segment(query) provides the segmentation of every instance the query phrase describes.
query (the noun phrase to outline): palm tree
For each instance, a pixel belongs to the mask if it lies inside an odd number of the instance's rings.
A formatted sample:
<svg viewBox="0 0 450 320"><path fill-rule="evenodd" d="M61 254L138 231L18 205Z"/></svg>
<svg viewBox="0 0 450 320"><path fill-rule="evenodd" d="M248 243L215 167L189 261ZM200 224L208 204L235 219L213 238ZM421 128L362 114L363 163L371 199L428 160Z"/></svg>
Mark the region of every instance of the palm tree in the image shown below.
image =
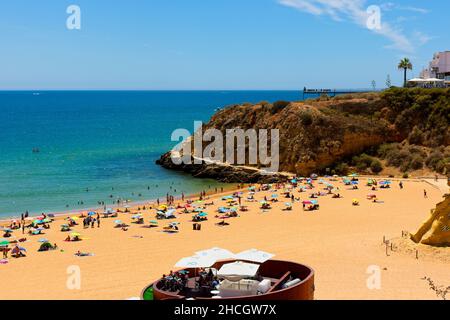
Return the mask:
<svg viewBox="0 0 450 320"><path fill-rule="evenodd" d="M406 87L407 81L407 70L412 70L413 66L411 62L408 58L403 58L400 62L398 66L398 69L403 69L404 71L404 87Z"/></svg>

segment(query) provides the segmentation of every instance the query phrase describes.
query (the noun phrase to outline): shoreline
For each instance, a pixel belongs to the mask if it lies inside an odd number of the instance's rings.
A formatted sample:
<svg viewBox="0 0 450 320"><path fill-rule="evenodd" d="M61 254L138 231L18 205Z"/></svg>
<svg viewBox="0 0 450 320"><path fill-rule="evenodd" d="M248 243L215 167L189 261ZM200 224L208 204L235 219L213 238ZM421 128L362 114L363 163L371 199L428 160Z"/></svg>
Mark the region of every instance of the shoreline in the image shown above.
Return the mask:
<svg viewBox="0 0 450 320"><path fill-rule="evenodd" d="M49 214L54 215L55 221L57 217L58 218L65 218L73 215L92 211L97 212L104 211L103 206L99 207L94 207L81 209L77 209L64 211L53 211L43 212L48 216ZM123 202L119 205L110 205L105 207L118 210L124 208L124 206L128 206L131 208L143 205L152 204L156 203L157 199L150 199L146 200L129 202L125 204ZM230 192L235 192L241 190L236 186L229 186L229 188L223 186L223 192L218 191L217 193L213 192L206 192L206 196L211 197L221 196ZM16 216L6 217L5 218L0 216L0 226L4 226L5 223L9 223L13 220L20 220L20 215ZM185 201L193 199L198 197L198 194L192 193L184 196ZM34 220L38 215L32 215L34 216L29 216L24 220L27 221ZM181 196L174 196L174 200L177 201L177 200L181 201ZM161 201L160 204L166 204L165 195L164 197L164 201ZM232 185L237 185L235 184L229 184Z"/></svg>
<svg viewBox="0 0 450 320"><path fill-rule="evenodd" d="M402 181L421 182L426 183L434 188L438 189L444 196L445 192L440 185L434 183L434 177L414 177L405 179L400 177L391 178L387 176L359 175L359 178L364 179L388 179L394 181ZM68 217L74 214L93 211L95 212L104 210L103 207L94 207L62 211L52 211L44 212L46 215L50 214L54 215L54 218ZM125 204L123 203L118 206L116 205L110 205L105 207L119 210L126 205L130 207L130 208L147 204L155 203L158 199L148 199L146 200L129 202ZM228 188L224 187L224 192L213 193L207 192L206 195L210 197L213 196L219 196L225 194L242 190L235 186L231 186ZM0 226L2 226L6 223L11 221L20 219L20 215L16 216L4 217L0 217ZM196 198L198 194L193 193L185 195L185 200ZM34 216L30 216L24 220L28 221L35 219L38 215ZM181 200L181 196L174 196L174 200ZM291 173L284 172L278 174L287 175ZM439 178L439 181L444 180L444 178ZM230 183L230 185L236 185L236 183ZM449 187L446 192L450 192ZM165 200L160 203L165 204ZM241 184L245 186L245 183ZM254 168L258 170L260 169Z"/></svg>

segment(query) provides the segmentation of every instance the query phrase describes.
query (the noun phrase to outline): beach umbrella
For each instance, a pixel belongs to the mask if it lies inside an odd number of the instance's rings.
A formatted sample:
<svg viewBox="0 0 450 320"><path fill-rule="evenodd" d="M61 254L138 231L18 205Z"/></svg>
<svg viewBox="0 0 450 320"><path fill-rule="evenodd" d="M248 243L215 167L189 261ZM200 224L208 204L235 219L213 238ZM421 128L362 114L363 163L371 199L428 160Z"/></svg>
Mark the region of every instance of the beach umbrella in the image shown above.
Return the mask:
<svg viewBox="0 0 450 320"><path fill-rule="evenodd" d="M292 203L288 202L286 202L285 205L287 207L292 207Z"/></svg>
<svg viewBox="0 0 450 320"><path fill-rule="evenodd" d="M223 200L233 199L234 197L231 195L227 196L222 197L222 201Z"/></svg>
<svg viewBox="0 0 450 320"><path fill-rule="evenodd" d="M152 224L158 224L158 221L156 220L155 220L148 221Z"/></svg>
<svg viewBox="0 0 450 320"><path fill-rule="evenodd" d="M235 254L228 250L217 247L216 247L209 249L195 252L196 255L203 257L209 257L215 260L215 262L222 260L233 259L235 259Z"/></svg>
<svg viewBox="0 0 450 320"><path fill-rule="evenodd" d="M41 220L34 220L33 223L34 224L38 225L36 224L41 224L45 223Z"/></svg>
<svg viewBox="0 0 450 320"><path fill-rule="evenodd" d="M158 208L158 210L163 211L167 210L168 207L165 205L160 205Z"/></svg>
<svg viewBox="0 0 450 320"><path fill-rule="evenodd" d="M352 181L351 184L353 185L357 185L360 183L357 181Z"/></svg>
<svg viewBox="0 0 450 320"><path fill-rule="evenodd" d="M197 215L200 217L204 217L208 216L208 214L204 212L202 212Z"/></svg>
<svg viewBox="0 0 450 320"><path fill-rule="evenodd" d="M217 274L219 277L223 277L228 279L232 281L238 281L242 279L247 278L255 277L257 273L259 268L258 264L249 263L238 261L226 264L225 264L219 269Z"/></svg>
<svg viewBox="0 0 450 320"><path fill-rule="evenodd" d="M220 207L218 210L219 213L226 213L230 211L228 208Z"/></svg>
<svg viewBox="0 0 450 320"><path fill-rule="evenodd" d="M195 207L194 212L202 212L203 209L201 208L196 208Z"/></svg>
<svg viewBox="0 0 450 320"><path fill-rule="evenodd" d="M81 236L81 234L76 232L74 232L70 234L72 237L77 237Z"/></svg>
<svg viewBox="0 0 450 320"><path fill-rule="evenodd" d="M43 238L42 238L38 240L38 242L43 243L49 242L47 239Z"/></svg>
<svg viewBox="0 0 450 320"><path fill-rule="evenodd" d="M91 216L96 215L96 212L90 212L89 211L88 216Z"/></svg>
<svg viewBox="0 0 450 320"><path fill-rule="evenodd" d="M278 198L278 195L276 194L272 194L271 197L275 199L276 198Z"/></svg>
<svg viewBox="0 0 450 320"><path fill-rule="evenodd" d="M176 263L174 267L181 268L206 268L210 267L214 265L215 261L212 257L208 257L196 255L196 256L187 257L183 258Z"/></svg>
<svg viewBox="0 0 450 320"><path fill-rule="evenodd" d="M317 205L318 203L318 201L316 200L311 200L311 202L310 200L311 204Z"/></svg>
<svg viewBox="0 0 450 320"><path fill-rule="evenodd" d="M138 219L142 218L142 215L141 214L137 214L131 217L133 219Z"/></svg>
<svg viewBox="0 0 450 320"><path fill-rule="evenodd" d="M312 204L312 202L308 200L306 200L301 203L305 204Z"/></svg>
<svg viewBox="0 0 450 320"><path fill-rule="evenodd" d="M122 221L120 220L115 220L114 223L117 224L122 224Z"/></svg>
<svg viewBox="0 0 450 320"><path fill-rule="evenodd" d="M3 240L4 241L0 241L0 246L8 246L9 245L9 241Z"/></svg>
<svg viewBox="0 0 450 320"><path fill-rule="evenodd" d="M79 220L79 217L75 216L71 217L70 218L70 219L75 220Z"/></svg>
<svg viewBox="0 0 450 320"><path fill-rule="evenodd" d="M236 258L241 260L245 260L254 262L263 263L268 260L275 256L274 255L274 254L255 249L251 249L249 250L243 251L237 254L236 253Z"/></svg>

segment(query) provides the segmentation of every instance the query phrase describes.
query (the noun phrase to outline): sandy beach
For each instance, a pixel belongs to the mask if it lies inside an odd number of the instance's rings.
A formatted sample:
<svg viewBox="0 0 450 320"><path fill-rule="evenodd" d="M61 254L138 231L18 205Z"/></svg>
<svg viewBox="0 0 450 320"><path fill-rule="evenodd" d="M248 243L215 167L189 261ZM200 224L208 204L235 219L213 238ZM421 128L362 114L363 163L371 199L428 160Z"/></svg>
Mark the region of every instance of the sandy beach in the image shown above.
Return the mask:
<svg viewBox="0 0 450 320"><path fill-rule="evenodd" d="M366 178L362 178L358 190L352 190L341 182L331 182L341 189L342 199L333 199L329 196L319 197L320 211L303 211L301 202L295 202L292 211L284 211L285 201L280 193L279 202L273 204L269 212L261 212L259 201L265 197L270 198L274 191L256 192L255 197L259 202L245 202L246 191L242 202L249 207L249 212L239 212L240 217L228 219L230 226L220 227L215 225L219 220L215 218L217 208L226 204L218 197L212 197L205 202L214 201L214 205L207 207L205 211L209 213L209 220L202 223L202 231L192 231L192 214L177 214L176 221L180 222L180 232L176 234L163 233L161 229L173 220L159 221L159 227L150 229L131 223L131 213L119 214L119 218L101 219L101 227L83 229L82 222L72 230L82 234L83 240L79 242L63 242L67 235L59 230L64 221L59 216L42 235L33 236L25 235L28 240L20 245L27 249L26 257L17 259L9 258L9 263L0 265L0 299L127 299L138 296L144 287L172 269L174 264L182 257L191 255L196 251L218 246L235 252L255 248L274 253L277 259L290 260L309 265L315 270L316 299L439 299L422 278L426 276L432 278L437 284L450 286L449 261L433 256L433 252L424 246L418 246L418 259L399 250L388 250L388 257L383 239L400 239L403 231L415 232L442 197L444 191L424 181L404 180L404 190L399 190L398 181L394 180L390 189L378 189L376 193L380 202L374 203L366 199L366 195L372 191L365 184ZM373 265L381 267L381 289L371 290L367 288L368 267ZM79 266L81 273L81 288L73 290L67 288L70 266ZM40 237L58 245L58 251L38 252ZM119 219L130 225L128 232L113 227L115 219ZM155 217L155 210L142 211L146 224ZM311 190L301 193L294 191L294 196L306 201ZM79 250L94 254L87 257L78 257L73 254ZM360 199L360 206L351 206L354 198ZM324 186L316 182L314 191L320 191ZM12 234L21 239L21 229ZM449 248L443 248L444 255L450 255ZM423 189L427 190L428 198L423 197Z"/></svg>

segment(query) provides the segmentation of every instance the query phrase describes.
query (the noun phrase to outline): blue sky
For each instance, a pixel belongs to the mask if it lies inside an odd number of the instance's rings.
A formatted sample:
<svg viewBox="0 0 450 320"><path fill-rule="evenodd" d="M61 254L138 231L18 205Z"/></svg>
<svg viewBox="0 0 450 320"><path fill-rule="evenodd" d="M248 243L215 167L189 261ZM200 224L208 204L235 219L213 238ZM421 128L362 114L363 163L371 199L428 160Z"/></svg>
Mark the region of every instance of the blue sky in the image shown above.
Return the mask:
<svg viewBox="0 0 450 320"><path fill-rule="evenodd" d="M372 1L358 0L124 0L72 0L10 1L0 0L0 89L208 89L297 89L305 87L350 88L368 88L374 79L379 88L384 87L387 74L391 75L393 84L401 85L402 74L395 67L402 56L410 57L415 67L410 76L417 76L436 51L450 50L450 2L445 0ZM382 29L374 31L368 29L362 19L369 5L378 5L381 10ZM66 29L67 7L73 3L81 8L81 30Z"/></svg>

